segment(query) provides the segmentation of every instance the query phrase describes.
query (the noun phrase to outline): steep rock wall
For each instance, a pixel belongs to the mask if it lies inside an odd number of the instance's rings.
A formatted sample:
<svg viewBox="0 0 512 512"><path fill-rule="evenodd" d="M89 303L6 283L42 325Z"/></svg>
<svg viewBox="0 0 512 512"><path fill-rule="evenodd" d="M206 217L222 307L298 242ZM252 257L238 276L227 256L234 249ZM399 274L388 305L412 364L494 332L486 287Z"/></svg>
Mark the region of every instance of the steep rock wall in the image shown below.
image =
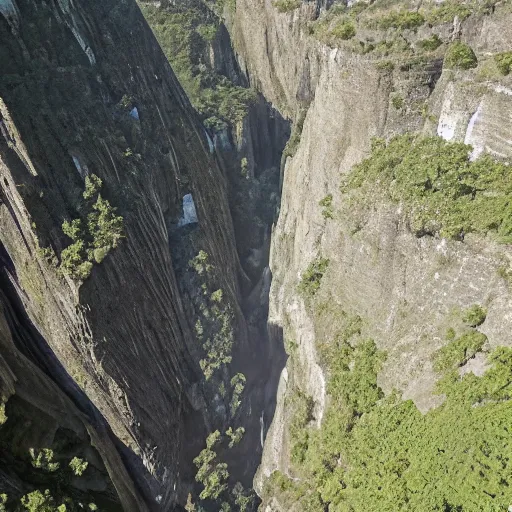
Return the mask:
<svg viewBox="0 0 512 512"><path fill-rule="evenodd" d="M188 260L170 256L181 252L179 247L170 248L170 235L186 256L205 250L217 271L216 279L232 309L238 345L247 344L245 323L239 305L238 278L243 276L235 248L232 223L227 200L227 185L204 131L135 3L52 2L44 5L22 0L3 10L0 18L1 106L1 197L0 210L1 242L10 262L2 267L33 324L48 344L50 354L63 364L63 374L51 376L61 386L71 375L110 426L125 465L140 485L146 505L125 504L126 510L143 510L145 506L167 510L177 497L182 443L188 434L200 442L212 421L227 422L202 399L200 348L191 330L196 318L189 298L198 292L192 289L182 296L175 272L187 273ZM84 177L95 173L103 182L102 193L124 218L124 236L118 248L111 251L82 284L64 275L57 268L61 251L69 242L60 225L80 213ZM182 197L190 192L193 196L199 224L177 229L182 212ZM105 440L97 446L104 459L108 459L112 443ZM125 470L120 463L114 484L132 486L122 482ZM193 429L185 428L184 416L197 419ZM14 371L20 382L28 378L23 369Z"/></svg>
<svg viewBox="0 0 512 512"><path fill-rule="evenodd" d="M481 62L476 70L466 71L441 70L442 62L433 61L411 67L379 66L385 60L323 45L308 34L308 23L315 19L321 7L308 2L283 14L269 1L237 3L236 15L231 28L241 64L255 84L283 113L297 120L302 110L307 109L296 153L285 161L280 215L272 234L271 267L273 273L269 323L284 330L285 343L292 346L291 356L281 377L276 415L266 438L262 464L254 485L261 493L265 479L276 469L293 476L287 427L291 419L287 397L300 390L313 398L316 424L321 421L327 398L323 371L319 365L316 346L334 337L340 312L360 315L364 320L364 330L389 356L379 376L379 383L386 392L398 389L424 412L443 401L432 393L437 378L430 361L432 353L446 342L443 338L454 312L477 302L488 307L488 317L481 329L488 337L490 346L512 346L509 332L511 299L509 287L500 270L510 265L510 247L469 235L463 243L428 237L418 238L411 233L399 204L394 206L376 197L373 206L361 217L360 212L347 210L339 186L343 175L369 153L372 137L387 137L404 132L420 132L474 145L476 153L484 151L507 159L512 153L508 130L511 108L509 79L484 72L492 54L506 50L511 37L509 10L497 7L493 16L476 15L461 23L446 23L432 29L424 27L405 35L415 41L435 32L447 41L459 37L472 46ZM319 255L331 260L315 302L323 305L322 314L310 308L296 288L305 269ZM324 217L319 202L331 193L334 218ZM391 101L397 93L406 100L404 106L396 109ZM266 510L287 510L273 497Z"/></svg>

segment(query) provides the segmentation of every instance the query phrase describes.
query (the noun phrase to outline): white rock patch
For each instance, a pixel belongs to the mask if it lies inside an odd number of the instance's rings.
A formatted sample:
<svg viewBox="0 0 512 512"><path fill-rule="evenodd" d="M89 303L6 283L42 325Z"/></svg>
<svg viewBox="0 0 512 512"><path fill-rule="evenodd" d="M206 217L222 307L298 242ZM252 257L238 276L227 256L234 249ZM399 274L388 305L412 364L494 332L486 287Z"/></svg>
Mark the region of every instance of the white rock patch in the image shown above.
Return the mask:
<svg viewBox="0 0 512 512"><path fill-rule="evenodd" d="M81 177L84 179L89 173L87 166L82 164L79 159L76 155L71 155L74 164Z"/></svg>
<svg viewBox="0 0 512 512"><path fill-rule="evenodd" d="M207 139L209 147L209 150L212 155L214 152L214 144L209 134L205 130L205 132Z"/></svg>
<svg viewBox="0 0 512 512"><path fill-rule="evenodd" d="M483 106L482 101L478 107L476 111L473 115L470 120L467 128L464 142L465 144L473 146L473 150L470 156L470 160L473 161L477 159L485 150L485 146L483 138L478 136L474 129L476 124L477 124L481 115Z"/></svg>
<svg viewBox="0 0 512 512"><path fill-rule="evenodd" d="M181 227L190 224L198 222L197 214L194 201L192 195L193 194L186 194L183 198L183 216L179 219L178 226Z"/></svg>
<svg viewBox="0 0 512 512"><path fill-rule="evenodd" d="M12 16L17 17L18 15L17 9L15 4L14 4L13 0L0 0L0 13L5 16L7 17Z"/></svg>
<svg viewBox="0 0 512 512"><path fill-rule="evenodd" d="M463 114L454 109L454 104L455 93L453 84L450 83L447 87L437 129L437 135L450 142L455 137L457 128L460 121L462 120Z"/></svg>

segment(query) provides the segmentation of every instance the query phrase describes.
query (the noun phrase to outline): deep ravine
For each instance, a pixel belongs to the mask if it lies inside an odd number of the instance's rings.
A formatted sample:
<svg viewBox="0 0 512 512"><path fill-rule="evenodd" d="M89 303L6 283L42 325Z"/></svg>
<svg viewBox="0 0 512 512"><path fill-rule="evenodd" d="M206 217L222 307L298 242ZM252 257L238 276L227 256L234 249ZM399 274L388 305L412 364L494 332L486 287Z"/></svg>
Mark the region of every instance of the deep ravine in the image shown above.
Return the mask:
<svg viewBox="0 0 512 512"><path fill-rule="evenodd" d="M248 493L261 456L262 439L269 425L260 419L273 417L278 376L285 360L281 339L267 334L270 228L278 212L280 156L289 134L289 124L259 96L254 98L239 132L207 133L182 90L135 2L59 2L36 5L31 0L0 2L0 104L2 136L0 142L1 344L2 442L0 446L0 489L10 507L20 500L46 499L52 507L66 502L67 511L92 502L105 509L144 510L170 510L200 492L193 460L204 447L207 434L217 430L223 434L218 456L229 464L229 487L240 481ZM226 431L246 429L241 441L229 449Z"/></svg>

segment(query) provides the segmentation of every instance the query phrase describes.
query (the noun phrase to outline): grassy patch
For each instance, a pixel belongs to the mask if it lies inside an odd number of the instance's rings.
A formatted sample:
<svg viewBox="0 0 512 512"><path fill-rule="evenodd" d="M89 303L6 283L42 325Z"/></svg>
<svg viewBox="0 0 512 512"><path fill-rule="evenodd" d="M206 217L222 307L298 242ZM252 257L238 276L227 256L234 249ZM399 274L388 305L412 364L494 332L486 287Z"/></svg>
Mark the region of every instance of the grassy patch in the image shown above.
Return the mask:
<svg viewBox="0 0 512 512"><path fill-rule="evenodd" d="M299 464L304 462L306 452L308 447L309 431L308 426L314 418L313 415L314 402L312 398L300 391L295 391L287 400L288 409L291 415L289 430L291 442L291 458L293 462Z"/></svg>
<svg viewBox="0 0 512 512"><path fill-rule="evenodd" d="M449 0L444 2L440 5L426 12L425 16L428 23L434 25L444 23L452 22L456 16L462 21L468 18L472 13L474 9L459 1Z"/></svg>
<svg viewBox="0 0 512 512"><path fill-rule="evenodd" d="M378 28L385 29L412 29L417 28L425 23L425 17L420 13L415 11L403 10L399 10L380 17L375 20L375 24Z"/></svg>
<svg viewBox="0 0 512 512"><path fill-rule="evenodd" d="M418 47L425 51L434 51L442 45L443 43L442 41L437 34L435 34L430 37L422 40L421 40L417 43Z"/></svg>
<svg viewBox="0 0 512 512"><path fill-rule="evenodd" d="M398 94L392 96L391 101L392 104L395 109L400 110L403 108L404 104L404 100L402 96Z"/></svg>
<svg viewBox="0 0 512 512"><path fill-rule="evenodd" d="M322 216L326 219L333 219L334 217L334 211L332 205L332 201L333 197L331 193L327 195L323 199L319 201L319 206L323 207L322 208Z"/></svg>
<svg viewBox="0 0 512 512"><path fill-rule="evenodd" d="M341 20L336 23L333 26L330 30L330 35L336 39L344 40L348 40L352 38L356 35L356 30L355 26L352 21L346 20Z"/></svg>
<svg viewBox="0 0 512 512"><path fill-rule="evenodd" d="M472 327L476 327L481 325L485 321L487 313L486 309L477 304L474 304L463 312L463 320L468 326Z"/></svg>
<svg viewBox="0 0 512 512"><path fill-rule="evenodd" d="M438 137L423 138L405 135L393 138L388 143L376 140L371 156L355 167L342 186L342 191L359 190L350 200L355 204L361 201L371 202L384 193L393 201L402 203L405 207L411 229L416 235L435 234L454 239L463 239L466 233L492 234L498 241L508 243L512 242L512 183L510 179L510 167L486 155L472 162L469 158L470 147L460 143L450 143Z"/></svg>

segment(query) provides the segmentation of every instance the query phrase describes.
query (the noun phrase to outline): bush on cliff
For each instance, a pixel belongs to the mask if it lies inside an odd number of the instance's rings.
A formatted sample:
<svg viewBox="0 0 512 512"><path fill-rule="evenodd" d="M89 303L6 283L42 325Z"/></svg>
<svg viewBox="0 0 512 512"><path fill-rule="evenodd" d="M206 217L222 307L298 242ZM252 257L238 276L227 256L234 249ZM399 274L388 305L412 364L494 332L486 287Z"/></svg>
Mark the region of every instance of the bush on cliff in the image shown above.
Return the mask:
<svg viewBox="0 0 512 512"><path fill-rule="evenodd" d="M74 242L62 251L60 267L61 271L75 279L83 281L89 276L93 266L93 262L100 263L110 251L118 246L123 236L123 218L116 214L116 208L112 207L109 201L101 196L102 181L95 174L85 177L85 190L82 195L85 201L82 209L84 218L74 219L70 222L65 220L62 226L63 233Z"/></svg>
<svg viewBox="0 0 512 512"><path fill-rule="evenodd" d="M466 70L477 67L478 63L476 55L470 46L462 42L455 42L451 44L446 53L444 63L445 67L450 68L460 68L458 69Z"/></svg>
<svg viewBox="0 0 512 512"><path fill-rule="evenodd" d="M342 184L342 192L352 192L349 202L354 205L373 202L384 195L394 202L403 204L411 229L419 236L428 234L462 240L467 233L490 234L502 243L512 242L512 184L509 166L486 155L472 161L470 157L471 147L460 143L448 142L439 137L417 137L410 135L396 136L388 142L376 140L370 157L354 167Z"/></svg>

